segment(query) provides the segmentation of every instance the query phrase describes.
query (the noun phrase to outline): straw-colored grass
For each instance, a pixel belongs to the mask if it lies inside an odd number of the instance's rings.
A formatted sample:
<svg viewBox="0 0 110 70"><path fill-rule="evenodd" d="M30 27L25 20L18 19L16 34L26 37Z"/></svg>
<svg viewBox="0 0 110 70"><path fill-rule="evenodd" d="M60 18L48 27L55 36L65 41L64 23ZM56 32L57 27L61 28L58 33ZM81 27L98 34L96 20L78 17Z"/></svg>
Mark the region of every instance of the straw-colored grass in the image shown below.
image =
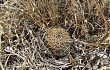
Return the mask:
<svg viewBox="0 0 110 70"><path fill-rule="evenodd" d="M0 4L0 70L31 70L78 70L76 69L85 70L92 70L92 69L96 70L101 69L110 65L110 24L110 1L108 0L8 0L6 1L4 0L4 4ZM61 55L64 54L63 56Z"/></svg>

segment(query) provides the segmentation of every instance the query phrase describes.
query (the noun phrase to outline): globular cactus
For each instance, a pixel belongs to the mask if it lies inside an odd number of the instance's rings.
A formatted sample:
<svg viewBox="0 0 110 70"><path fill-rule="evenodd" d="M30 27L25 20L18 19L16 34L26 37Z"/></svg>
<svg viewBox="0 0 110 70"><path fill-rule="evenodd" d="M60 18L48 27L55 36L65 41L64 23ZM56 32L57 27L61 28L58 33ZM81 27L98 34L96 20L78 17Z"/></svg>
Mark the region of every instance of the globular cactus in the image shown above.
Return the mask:
<svg viewBox="0 0 110 70"><path fill-rule="evenodd" d="M44 40L48 48L52 51L53 55L58 56L65 56L66 54L67 53L68 53L70 45L71 47L72 41L72 40L70 35L67 31L66 29L59 27L54 27L49 30L47 32L45 36L45 40Z"/></svg>

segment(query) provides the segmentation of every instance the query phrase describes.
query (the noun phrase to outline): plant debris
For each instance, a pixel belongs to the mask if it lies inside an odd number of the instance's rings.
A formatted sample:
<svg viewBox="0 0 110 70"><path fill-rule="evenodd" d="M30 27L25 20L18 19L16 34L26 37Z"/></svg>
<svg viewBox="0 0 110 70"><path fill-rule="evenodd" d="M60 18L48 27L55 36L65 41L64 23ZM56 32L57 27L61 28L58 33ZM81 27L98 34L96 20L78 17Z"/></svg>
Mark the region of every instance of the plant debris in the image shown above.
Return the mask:
<svg viewBox="0 0 110 70"><path fill-rule="evenodd" d="M108 0L55 0L1 0L0 3L0 70L104 70L110 70L110 1Z"/></svg>

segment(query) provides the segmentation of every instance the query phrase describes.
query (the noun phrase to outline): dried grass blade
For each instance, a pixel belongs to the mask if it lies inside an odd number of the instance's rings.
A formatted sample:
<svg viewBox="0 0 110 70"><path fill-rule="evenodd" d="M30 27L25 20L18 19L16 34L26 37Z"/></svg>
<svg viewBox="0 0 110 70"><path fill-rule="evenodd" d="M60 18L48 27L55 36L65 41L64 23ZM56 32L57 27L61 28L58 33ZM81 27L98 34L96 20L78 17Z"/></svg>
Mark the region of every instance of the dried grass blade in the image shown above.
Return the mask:
<svg viewBox="0 0 110 70"><path fill-rule="evenodd" d="M108 23L105 16L104 15L102 11L99 3L97 4L96 0L94 0L97 8L99 12L100 13L102 18L103 18L104 22L105 30L105 34L98 40L99 44L103 42L107 39L109 35L108 34L109 26L108 28Z"/></svg>

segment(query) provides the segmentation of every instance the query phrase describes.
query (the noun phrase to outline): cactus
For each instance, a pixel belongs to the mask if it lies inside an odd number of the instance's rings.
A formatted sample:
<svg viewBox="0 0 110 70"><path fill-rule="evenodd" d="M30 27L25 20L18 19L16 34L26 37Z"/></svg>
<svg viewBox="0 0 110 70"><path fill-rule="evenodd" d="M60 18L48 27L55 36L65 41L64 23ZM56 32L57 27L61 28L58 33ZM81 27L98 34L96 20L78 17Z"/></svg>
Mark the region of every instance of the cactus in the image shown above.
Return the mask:
<svg viewBox="0 0 110 70"><path fill-rule="evenodd" d="M72 40L70 35L69 34L66 30L67 29L64 29L60 27L54 27L52 28L48 31L47 32L45 36L45 42L47 45L47 47L51 49L53 53L53 55L57 55L61 56L66 55L64 54L68 52L65 50L68 50L70 45L72 44Z"/></svg>

